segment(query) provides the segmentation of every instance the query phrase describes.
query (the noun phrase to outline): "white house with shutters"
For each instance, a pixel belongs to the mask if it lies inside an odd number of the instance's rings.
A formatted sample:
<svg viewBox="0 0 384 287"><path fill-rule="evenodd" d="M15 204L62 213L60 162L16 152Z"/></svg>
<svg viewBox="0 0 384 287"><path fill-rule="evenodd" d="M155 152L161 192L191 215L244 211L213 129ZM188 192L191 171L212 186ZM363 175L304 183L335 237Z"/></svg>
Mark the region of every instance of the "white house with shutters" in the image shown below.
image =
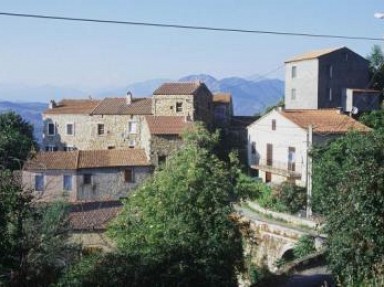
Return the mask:
<svg viewBox="0 0 384 287"><path fill-rule="evenodd" d="M285 181L292 181L301 186L306 186L311 176L311 164L308 152L312 146L320 145L331 139L344 134L350 130L355 130L363 132L370 132L369 128L350 117L342 113L337 109L309 110L311 109L291 110L280 109L273 110L254 122L248 126L248 162L250 168L258 171L258 176L265 182L269 182L279 184Z"/></svg>

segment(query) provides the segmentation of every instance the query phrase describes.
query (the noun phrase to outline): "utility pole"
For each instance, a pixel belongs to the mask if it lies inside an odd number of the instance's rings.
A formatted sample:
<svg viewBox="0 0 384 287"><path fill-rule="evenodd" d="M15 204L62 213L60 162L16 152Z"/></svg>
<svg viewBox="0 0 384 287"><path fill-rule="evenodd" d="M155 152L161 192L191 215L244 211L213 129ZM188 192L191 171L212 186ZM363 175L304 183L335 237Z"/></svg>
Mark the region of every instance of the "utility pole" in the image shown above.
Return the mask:
<svg viewBox="0 0 384 287"><path fill-rule="evenodd" d="M307 156L306 163L306 180L307 196L307 200L306 217L308 218L312 217L312 204L311 200L312 194L312 159L310 155L309 155L311 147L312 147L312 142L313 126L309 125L307 133L307 137L306 158Z"/></svg>

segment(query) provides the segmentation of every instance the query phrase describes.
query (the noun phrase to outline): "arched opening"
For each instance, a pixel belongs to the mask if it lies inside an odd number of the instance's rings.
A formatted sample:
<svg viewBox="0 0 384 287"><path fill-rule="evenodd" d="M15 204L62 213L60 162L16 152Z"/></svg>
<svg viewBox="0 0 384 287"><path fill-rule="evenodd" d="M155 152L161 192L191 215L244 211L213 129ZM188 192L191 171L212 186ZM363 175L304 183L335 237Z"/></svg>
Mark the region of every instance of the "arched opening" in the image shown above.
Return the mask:
<svg viewBox="0 0 384 287"><path fill-rule="evenodd" d="M286 262L292 261L294 258L294 256L293 249L289 249L285 251L281 257L281 259L285 261Z"/></svg>

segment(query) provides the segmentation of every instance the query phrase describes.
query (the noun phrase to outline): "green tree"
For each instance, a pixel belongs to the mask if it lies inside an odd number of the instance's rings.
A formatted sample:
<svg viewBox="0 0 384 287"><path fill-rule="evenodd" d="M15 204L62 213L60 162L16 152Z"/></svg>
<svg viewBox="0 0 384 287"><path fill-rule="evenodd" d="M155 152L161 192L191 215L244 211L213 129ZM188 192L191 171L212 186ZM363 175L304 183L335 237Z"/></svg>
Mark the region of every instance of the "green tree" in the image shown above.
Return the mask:
<svg viewBox="0 0 384 287"><path fill-rule="evenodd" d="M165 264L166 268L162 268L164 279L155 286L236 286L236 267L240 268L242 259L242 248L240 235L235 224L230 220L229 216L233 211L230 205L230 198L233 191L233 185L231 181L229 172L224 163L220 161L210 152L219 139L215 133L213 136L198 124L194 131L185 135L185 147L170 159L162 170L157 170L153 178L145 183L131 196L126 200L123 211L112 226L109 233L116 241L120 250L127 250L131 255Z"/></svg>
<svg viewBox="0 0 384 287"><path fill-rule="evenodd" d="M31 192L23 190L21 186L10 171L0 171L0 216L1 220L0 227L0 285L11 286L48 286L53 282L55 282L60 275L76 257L78 253L78 247L67 242L68 233L67 210L66 206L60 202L42 205L32 202Z"/></svg>
<svg viewBox="0 0 384 287"><path fill-rule="evenodd" d="M342 286L377 286L381 285L370 285L372 280L383 279L384 263L384 178L384 133L378 130L367 134L350 133L343 138L338 139L314 153L314 171L313 184L314 208L326 216L326 226L329 266L341 282Z"/></svg>
<svg viewBox="0 0 384 287"><path fill-rule="evenodd" d="M372 112L365 113L362 115L361 116L359 120L364 124L374 129L384 129L384 110L382 109L383 110L370 111Z"/></svg>
<svg viewBox="0 0 384 287"><path fill-rule="evenodd" d="M372 48L370 55L369 54L367 58L369 62L370 75L371 79L371 85L370 83L371 88L383 91L384 87L384 55L382 50L380 46L375 44Z"/></svg>
<svg viewBox="0 0 384 287"><path fill-rule="evenodd" d="M33 138L33 126L27 122L19 115L13 112L8 112L0 114L0 168L14 170L20 169L22 167L22 163L27 157L31 150L37 146Z"/></svg>

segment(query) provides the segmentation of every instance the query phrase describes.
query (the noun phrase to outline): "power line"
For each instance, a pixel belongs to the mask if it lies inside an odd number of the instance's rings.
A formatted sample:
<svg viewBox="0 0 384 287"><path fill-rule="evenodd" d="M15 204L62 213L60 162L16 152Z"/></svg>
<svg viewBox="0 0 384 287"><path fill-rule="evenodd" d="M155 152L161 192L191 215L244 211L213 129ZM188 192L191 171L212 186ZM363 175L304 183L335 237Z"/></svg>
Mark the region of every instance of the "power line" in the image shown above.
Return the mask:
<svg viewBox="0 0 384 287"><path fill-rule="evenodd" d="M163 28L183 29L190 30L201 30L221 32L247 33L252 34L264 34L286 36L304 37L321 38L340 39L353 40L376 41L384 41L382 38L359 36L336 35L328 34L299 33L293 32L272 31L260 30L241 29L233 28L226 28L206 26L183 25L177 24L169 24L149 22L117 21L119 20L108 20L85 18L80 18L60 16L47 15L33 14L13 13L7 12L0 12L0 16L18 17L51 20L85 22L93 23L112 24L130 25Z"/></svg>

